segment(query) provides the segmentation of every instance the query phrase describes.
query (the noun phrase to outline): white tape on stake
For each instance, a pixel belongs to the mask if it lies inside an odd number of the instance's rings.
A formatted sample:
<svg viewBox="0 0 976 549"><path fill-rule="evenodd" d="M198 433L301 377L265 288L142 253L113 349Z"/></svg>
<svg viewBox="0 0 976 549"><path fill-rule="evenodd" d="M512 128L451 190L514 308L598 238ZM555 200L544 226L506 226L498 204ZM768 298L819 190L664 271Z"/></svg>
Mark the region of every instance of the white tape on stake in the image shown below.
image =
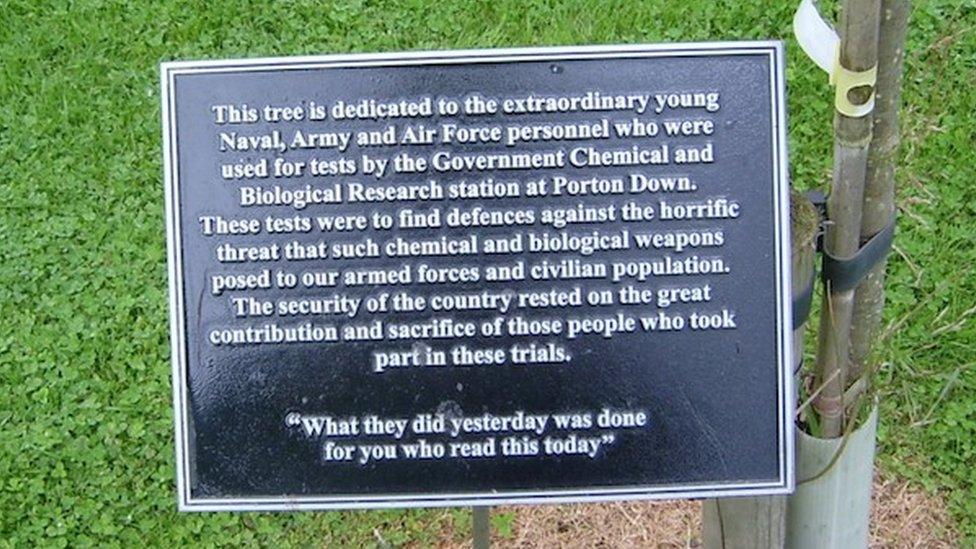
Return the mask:
<svg viewBox="0 0 976 549"><path fill-rule="evenodd" d="M812 0L801 0L793 20L794 34L801 47L811 60L832 77L839 50L840 39L835 30L824 21Z"/></svg>
<svg viewBox="0 0 976 549"><path fill-rule="evenodd" d="M852 71L843 67L839 60L840 39L837 33L823 18L812 0L801 0L793 19L794 33L798 42L809 58L829 75L831 84L836 86L835 107L840 113L853 118L863 117L872 112L875 102L874 86L877 72L876 67L866 71ZM860 104L851 103L849 95L851 89L863 86L872 86L872 92L868 100Z"/></svg>

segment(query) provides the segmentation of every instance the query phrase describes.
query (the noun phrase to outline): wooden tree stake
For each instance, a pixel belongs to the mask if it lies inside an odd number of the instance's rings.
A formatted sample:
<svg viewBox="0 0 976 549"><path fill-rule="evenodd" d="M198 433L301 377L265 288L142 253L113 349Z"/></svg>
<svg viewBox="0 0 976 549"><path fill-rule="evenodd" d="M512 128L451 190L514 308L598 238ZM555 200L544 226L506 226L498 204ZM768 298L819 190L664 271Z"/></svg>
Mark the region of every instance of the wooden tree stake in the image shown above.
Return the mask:
<svg viewBox="0 0 976 549"><path fill-rule="evenodd" d="M702 534L705 549L719 549L735 547L761 547L771 549L782 548L785 544L787 504L785 496L762 496L706 500L703 505ZM814 273L816 258L816 240L820 222L818 211L806 197L794 191L791 195L791 252L792 272L791 287L794 298L804 293L808 288ZM805 322L793 331L794 371L798 371L802 360Z"/></svg>

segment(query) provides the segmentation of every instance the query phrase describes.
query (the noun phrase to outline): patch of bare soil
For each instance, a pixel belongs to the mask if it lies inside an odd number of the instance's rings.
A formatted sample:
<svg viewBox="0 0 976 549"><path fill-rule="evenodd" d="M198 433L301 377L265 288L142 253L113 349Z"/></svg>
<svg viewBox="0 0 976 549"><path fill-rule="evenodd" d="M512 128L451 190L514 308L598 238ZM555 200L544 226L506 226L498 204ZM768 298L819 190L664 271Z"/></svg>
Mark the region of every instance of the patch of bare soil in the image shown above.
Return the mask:
<svg viewBox="0 0 976 549"><path fill-rule="evenodd" d="M905 481L881 478L876 476L872 504L872 515L871 546L878 548L952 548L958 546L958 534L944 502L940 497L928 493L920 488Z"/></svg>
<svg viewBox="0 0 976 549"><path fill-rule="evenodd" d="M652 502L526 506L495 508L494 513L515 513L514 528L510 536L501 538L495 531L491 547L510 548L665 548L700 547L700 503L689 501ZM907 482L878 476L875 480L872 508L871 548L949 548L957 546L958 537L943 500ZM470 547L471 541L458 538L450 532L445 532L444 548Z"/></svg>

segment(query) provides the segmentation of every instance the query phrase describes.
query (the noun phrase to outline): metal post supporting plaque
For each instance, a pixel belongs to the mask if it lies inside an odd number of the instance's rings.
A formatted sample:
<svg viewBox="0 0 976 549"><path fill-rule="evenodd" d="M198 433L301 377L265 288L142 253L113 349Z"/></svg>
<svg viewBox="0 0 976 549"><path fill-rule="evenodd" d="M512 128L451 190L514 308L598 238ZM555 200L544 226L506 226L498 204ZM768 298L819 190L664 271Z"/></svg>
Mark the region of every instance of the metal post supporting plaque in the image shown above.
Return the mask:
<svg viewBox="0 0 976 549"><path fill-rule="evenodd" d="M477 506L472 507L473 517L473 545L474 549L488 549L490 546L490 524L489 520L490 508L485 506Z"/></svg>

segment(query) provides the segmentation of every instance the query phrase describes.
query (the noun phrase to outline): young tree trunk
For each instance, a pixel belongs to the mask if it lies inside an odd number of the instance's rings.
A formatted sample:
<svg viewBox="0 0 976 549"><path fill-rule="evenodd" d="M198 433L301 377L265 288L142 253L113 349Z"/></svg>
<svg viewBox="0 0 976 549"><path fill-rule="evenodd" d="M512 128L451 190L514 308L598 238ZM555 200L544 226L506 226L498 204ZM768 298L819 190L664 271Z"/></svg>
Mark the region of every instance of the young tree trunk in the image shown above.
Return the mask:
<svg viewBox="0 0 976 549"><path fill-rule="evenodd" d="M827 205L828 219L824 241L825 251L838 258L850 257L859 249L862 206L868 151L872 133L872 116L850 117L837 112L835 116L834 163L833 182ZM854 305L854 290L840 291L827 287L822 308L815 384L820 392L813 405L819 414L823 438L838 438L844 431L844 414L843 397L848 377L851 328ZM880 0L845 0L841 13L839 65L849 71L860 72L874 68L877 61L877 43ZM853 104L865 104L873 90L853 88L847 96Z"/></svg>
<svg viewBox="0 0 976 549"><path fill-rule="evenodd" d="M911 0L882 0L880 29L878 43L878 67L877 92L872 140L869 149L860 233L862 244L885 228L895 212L895 190L894 173L899 137L899 113L905 42ZM881 323L884 300L884 282L886 262L883 261L874 267L855 292L851 349L851 377L856 378L871 370L871 351Z"/></svg>

